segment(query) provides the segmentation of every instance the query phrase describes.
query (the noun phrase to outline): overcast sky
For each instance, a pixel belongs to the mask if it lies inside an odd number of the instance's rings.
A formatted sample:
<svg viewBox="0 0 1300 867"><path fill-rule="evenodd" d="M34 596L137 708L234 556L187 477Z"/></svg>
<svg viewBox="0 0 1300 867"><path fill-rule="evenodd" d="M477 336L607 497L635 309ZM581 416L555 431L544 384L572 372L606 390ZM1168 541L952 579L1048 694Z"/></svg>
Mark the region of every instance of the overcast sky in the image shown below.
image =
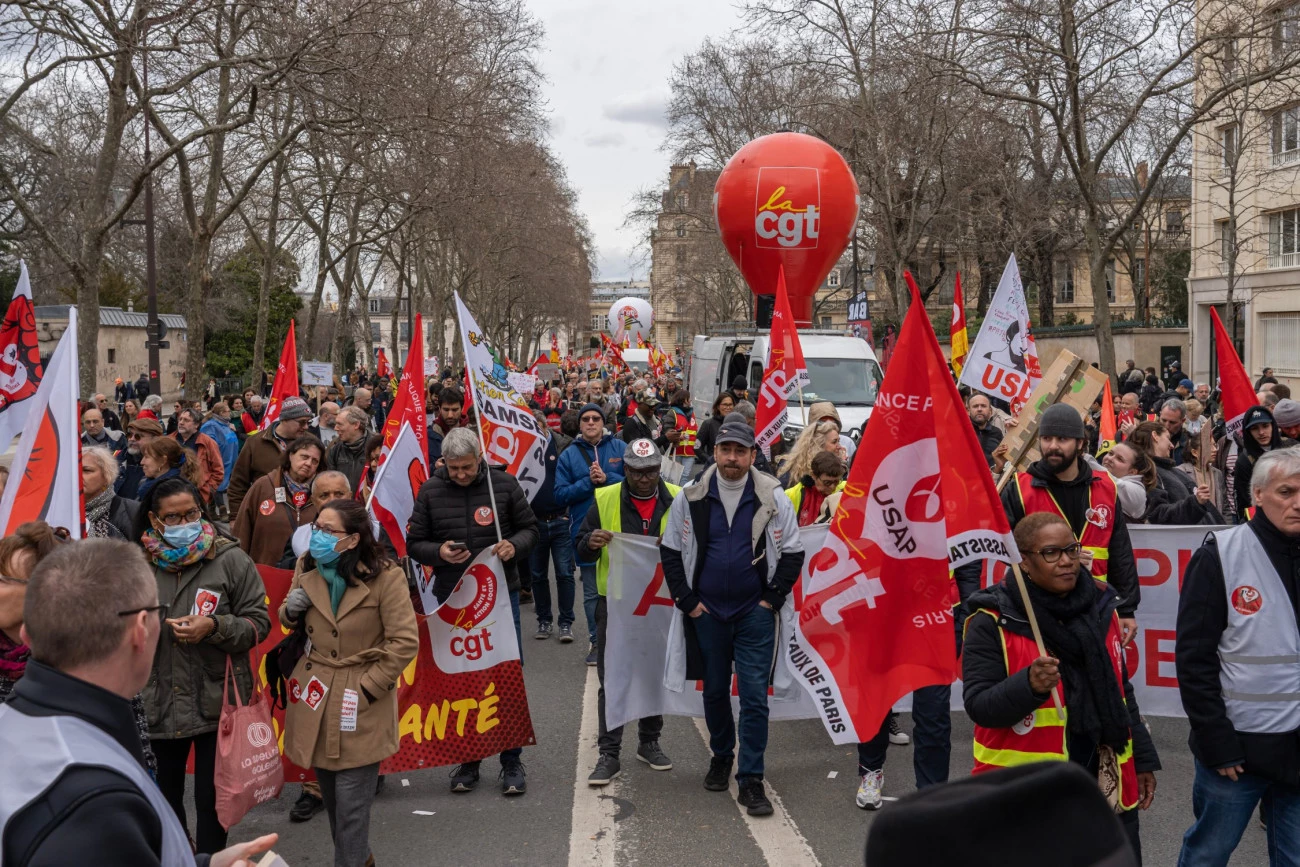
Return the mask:
<svg viewBox="0 0 1300 867"><path fill-rule="evenodd" d="M554 147L579 197L579 206L594 236L599 280L645 278L647 265L632 261L637 234L621 227L637 190L665 185L671 157L661 150L665 128L664 111L668 93L668 78L674 64L709 36L722 37L740 22L738 7L728 0L527 0L546 30L543 66L546 77Z"/></svg>

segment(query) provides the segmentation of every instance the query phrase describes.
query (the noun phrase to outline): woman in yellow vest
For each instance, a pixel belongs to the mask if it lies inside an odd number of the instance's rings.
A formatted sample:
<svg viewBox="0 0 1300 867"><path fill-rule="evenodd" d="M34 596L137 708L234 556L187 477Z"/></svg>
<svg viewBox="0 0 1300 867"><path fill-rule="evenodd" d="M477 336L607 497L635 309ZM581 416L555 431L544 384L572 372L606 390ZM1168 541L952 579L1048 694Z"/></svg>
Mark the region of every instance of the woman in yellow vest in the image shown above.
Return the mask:
<svg viewBox="0 0 1300 867"><path fill-rule="evenodd" d="M1022 519L1015 528L1015 540L1021 552L1028 590L1048 655L1039 654L1026 616L1024 603L1013 575L969 598L962 657L965 709L974 724L974 773L1040 761L1074 761L1095 775L1118 815L1141 862L1137 809L1147 809L1154 798L1159 760L1150 735L1142 721L1125 666L1116 607L1116 591L1081 568L1079 543L1064 520L1054 513L1034 512ZM1064 702L1058 715L1052 693Z"/></svg>

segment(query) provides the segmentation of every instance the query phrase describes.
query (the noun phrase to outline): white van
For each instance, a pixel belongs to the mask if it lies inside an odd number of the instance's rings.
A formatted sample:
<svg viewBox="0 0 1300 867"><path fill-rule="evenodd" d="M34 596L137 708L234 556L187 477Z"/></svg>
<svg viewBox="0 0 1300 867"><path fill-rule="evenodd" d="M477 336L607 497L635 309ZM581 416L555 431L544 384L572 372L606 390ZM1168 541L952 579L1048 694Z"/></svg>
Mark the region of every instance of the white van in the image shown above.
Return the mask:
<svg viewBox="0 0 1300 867"><path fill-rule="evenodd" d="M840 415L843 433L858 441L872 410L883 378L883 374L871 346L864 340L838 330L800 330L799 337L811 380L811 387L803 389L803 411L797 393L789 400L789 419L785 434L788 439L796 436L806 422L805 411L815 401L831 401ZM750 394L756 398L761 386L764 365L768 352L769 335L750 332L726 336L695 335L686 375L696 417L700 421L709 416L715 397L729 388L736 375L744 375Z"/></svg>

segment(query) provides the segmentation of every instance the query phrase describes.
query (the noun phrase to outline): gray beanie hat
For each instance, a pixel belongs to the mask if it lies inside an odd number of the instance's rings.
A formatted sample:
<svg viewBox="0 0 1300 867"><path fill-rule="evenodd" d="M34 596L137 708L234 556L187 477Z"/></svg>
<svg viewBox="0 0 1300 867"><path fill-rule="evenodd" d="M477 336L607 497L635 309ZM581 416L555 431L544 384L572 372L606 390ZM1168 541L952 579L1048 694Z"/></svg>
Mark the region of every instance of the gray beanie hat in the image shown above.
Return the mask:
<svg viewBox="0 0 1300 867"><path fill-rule="evenodd" d="M1272 410L1275 422L1281 427L1292 427L1300 424L1300 403L1290 398L1279 400Z"/></svg>
<svg viewBox="0 0 1300 867"><path fill-rule="evenodd" d="M1056 437L1076 439L1086 439L1086 433L1083 421L1078 411L1066 404L1052 404L1044 411L1040 420L1038 433L1039 437Z"/></svg>
<svg viewBox="0 0 1300 867"><path fill-rule="evenodd" d="M661 466L662 454L652 440L644 438L639 438L628 444L623 456L624 466L630 469L639 470L657 469Z"/></svg>

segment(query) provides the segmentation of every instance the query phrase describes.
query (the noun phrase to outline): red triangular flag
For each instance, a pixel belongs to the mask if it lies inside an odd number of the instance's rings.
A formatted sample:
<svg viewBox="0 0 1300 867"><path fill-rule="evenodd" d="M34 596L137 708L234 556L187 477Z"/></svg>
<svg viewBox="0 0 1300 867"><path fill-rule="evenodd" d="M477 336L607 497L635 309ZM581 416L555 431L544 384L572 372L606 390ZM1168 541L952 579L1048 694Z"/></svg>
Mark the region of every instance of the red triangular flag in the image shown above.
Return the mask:
<svg viewBox="0 0 1300 867"><path fill-rule="evenodd" d="M1113 447L1117 440L1117 429L1112 390L1110 378L1107 376L1102 395L1099 424L1099 445L1097 453L1101 454Z"/></svg>
<svg viewBox="0 0 1300 867"><path fill-rule="evenodd" d="M291 320L275 376L270 397L259 427L259 431L266 431L277 423L283 401L289 397L299 396L300 392L295 332L295 322Z"/></svg>
<svg viewBox="0 0 1300 867"><path fill-rule="evenodd" d="M1228 433L1239 433L1244 414L1258 402L1248 375L1215 309L1210 310L1218 364L1219 382L1224 417Z"/></svg>
<svg viewBox="0 0 1300 867"><path fill-rule="evenodd" d="M958 674L951 606L958 600L950 570L966 562L991 558L1017 563L1020 558L990 473L911 274L906 275L913 296L886 376L822 550L810 555L803 578L804 604L787 652L836 744L860 742L874 737L896 700L921 686L950 684Z"/></svg>

